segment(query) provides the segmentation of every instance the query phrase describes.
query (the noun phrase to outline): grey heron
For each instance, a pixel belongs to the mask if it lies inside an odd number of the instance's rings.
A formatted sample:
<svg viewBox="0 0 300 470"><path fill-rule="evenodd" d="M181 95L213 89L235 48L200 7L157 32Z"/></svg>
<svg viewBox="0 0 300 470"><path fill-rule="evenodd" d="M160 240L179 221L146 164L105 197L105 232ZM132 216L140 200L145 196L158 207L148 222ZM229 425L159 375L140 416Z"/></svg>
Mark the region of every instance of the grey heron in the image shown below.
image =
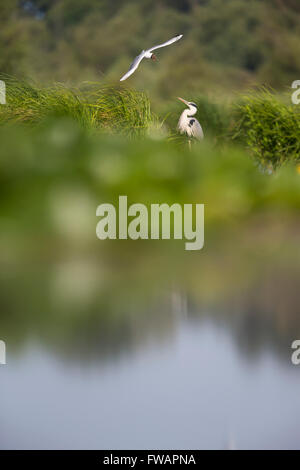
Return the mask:
<svg viewBox="0 0 300 470"><path fill-rule="evenodd" d="M198 120L193 117L197 112L197 105L193 102L189 102L179 97L177 98L184 103L188 108L183 111L179 119L177 128L181 134L186 133L189 138L189 147L191 144L190 138L193 137L198 140L202 140L204 136L202 128Z"/></svg>
<svg viewBox="0 0 300 470"><path fill-rule="evenodd" d="M183 37L182 33L181 35L178 35L162 44L158 45L146 50L143 50L134 60L130 66L129 70L128 71L120 80L120 81L124 81L125 80L136 71L140 64L143 58L152 59L153 61L157 60L157 58L153 52L155 50L169 45L179 40Z"/></svg>

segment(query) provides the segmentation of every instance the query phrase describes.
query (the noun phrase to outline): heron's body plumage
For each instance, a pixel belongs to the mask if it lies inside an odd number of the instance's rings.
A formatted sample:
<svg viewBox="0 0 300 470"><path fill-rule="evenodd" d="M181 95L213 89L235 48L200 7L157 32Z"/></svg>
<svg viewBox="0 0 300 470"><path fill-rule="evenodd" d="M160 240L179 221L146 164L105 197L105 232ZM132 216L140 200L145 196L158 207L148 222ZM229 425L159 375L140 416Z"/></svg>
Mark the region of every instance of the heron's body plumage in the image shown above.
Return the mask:
<svg viewBox="0 0 300 470"><path fill-rule="evenodd" d="M186 102L186 104L189 108L183 111L179 119L178 124L178 129L181 134L186 133L189 137L193 137L199 140L202 140L204 136L202 128L198 120L193 117L197 112L197 108L195 104Z"/></svg>

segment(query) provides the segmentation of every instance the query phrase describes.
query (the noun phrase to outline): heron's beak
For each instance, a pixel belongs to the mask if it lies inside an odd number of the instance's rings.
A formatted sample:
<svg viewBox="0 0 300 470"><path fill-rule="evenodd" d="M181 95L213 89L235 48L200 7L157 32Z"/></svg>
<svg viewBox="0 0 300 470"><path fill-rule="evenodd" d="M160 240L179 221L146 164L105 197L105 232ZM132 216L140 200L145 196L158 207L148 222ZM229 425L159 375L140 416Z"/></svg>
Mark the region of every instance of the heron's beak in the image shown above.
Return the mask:
<svg viewBox="0 0 300 470"><path fill-rule="evenodd" d="M184 103L184 104L188 106L188 102L185 100L179 97L177 98Z"/></svg>

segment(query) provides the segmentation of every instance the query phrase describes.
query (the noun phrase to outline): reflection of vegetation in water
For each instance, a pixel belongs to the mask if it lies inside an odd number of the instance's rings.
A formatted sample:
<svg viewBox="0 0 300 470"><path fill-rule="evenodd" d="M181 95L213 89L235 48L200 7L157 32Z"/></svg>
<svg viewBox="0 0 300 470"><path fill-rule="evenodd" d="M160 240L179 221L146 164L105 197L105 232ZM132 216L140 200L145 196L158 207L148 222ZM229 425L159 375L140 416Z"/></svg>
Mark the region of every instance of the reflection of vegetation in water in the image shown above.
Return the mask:
<svg viewBox="0 0 300 470"><path fill-rule="evenodd" d="M7 265L1 281L1 330L11 345L21 347L29 338L37 338L58 352L76 359L92 356L101 358L135 350L149 341L165 341L176 332L178 314L183 314L184 302L173 304L177 292L187 299L187 315L192 318L208 318L227 326L247 355L256 353L269 345L286 353L290 345L290 341L300 333L300 325L297 310L298 298L299 256L292 257L297 244L291 235L291 229L275 231L271 224L266 229L273 230L274 236L271 250L267 240L261 238L257 244L251 246L247 234L251 227L238 235L229 230L224 238L209 244L209 250L191 255L178 249L156 246L135 249L134 242L112 242L89 252L79 257L77 252L67 248L48 254L54 247L49 246L37 257L23 258L13 264ZM285 248L286 240L290 246Z"/></svg>
<svg viewBox="0 0 300 470"><path fill-rule="evenodd" d="M73 122L65 119L46 122L36 129L8 126L0 128L1 204L1 332L11 344L22 346L27 339L34 337L42 338L54 348L67 354L94 355L101 356L135 348L151 338L167 338L176 329L176 319L169 300L175 290L185 292L189 303L189 314L203 315L207 312L216 319L228 316L236 327L242 343L249 339L254 349L270 340L274 344L283 344L300 329L295 315L297 291L294 280L298 278L297 220L300 203L299 176L293 167L285 167L270 177L260 173L241 149L226 147L217 149L208 142L194 147L192 151L162 140L127 140L118 136L108 137L88 133ZM102 202L116 202L119 194L128 194L129 203L178 202L206 203L206 242L203 252L186 253L182 241L143 241L101 242L96 239L96 206Z"/></svg>

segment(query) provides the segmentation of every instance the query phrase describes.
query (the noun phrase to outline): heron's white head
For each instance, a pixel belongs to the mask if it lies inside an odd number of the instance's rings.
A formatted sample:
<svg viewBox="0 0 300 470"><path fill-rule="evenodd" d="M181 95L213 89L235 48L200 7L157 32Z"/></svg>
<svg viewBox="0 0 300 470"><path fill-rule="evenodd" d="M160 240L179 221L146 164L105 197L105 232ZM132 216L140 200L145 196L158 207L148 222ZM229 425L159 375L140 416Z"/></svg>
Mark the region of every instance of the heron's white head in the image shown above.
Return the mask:
<svg viewBox="0 0 300 470"><path fill-rule="evenodd" d="M177 97L179 98L178 99L184 103L189 109L186 109L186 111L182 111L188 116L194 116L197 112L197 105L192 101L187 101L182 98Z"/></svg>
<svg viewBox="0 0 300 470"><path fill-rule="evenodd" d="M177 98L181 101L187 106L191 108L193 108L197 110L197 105L193 102L189 102L179 97Z"/></svg>

